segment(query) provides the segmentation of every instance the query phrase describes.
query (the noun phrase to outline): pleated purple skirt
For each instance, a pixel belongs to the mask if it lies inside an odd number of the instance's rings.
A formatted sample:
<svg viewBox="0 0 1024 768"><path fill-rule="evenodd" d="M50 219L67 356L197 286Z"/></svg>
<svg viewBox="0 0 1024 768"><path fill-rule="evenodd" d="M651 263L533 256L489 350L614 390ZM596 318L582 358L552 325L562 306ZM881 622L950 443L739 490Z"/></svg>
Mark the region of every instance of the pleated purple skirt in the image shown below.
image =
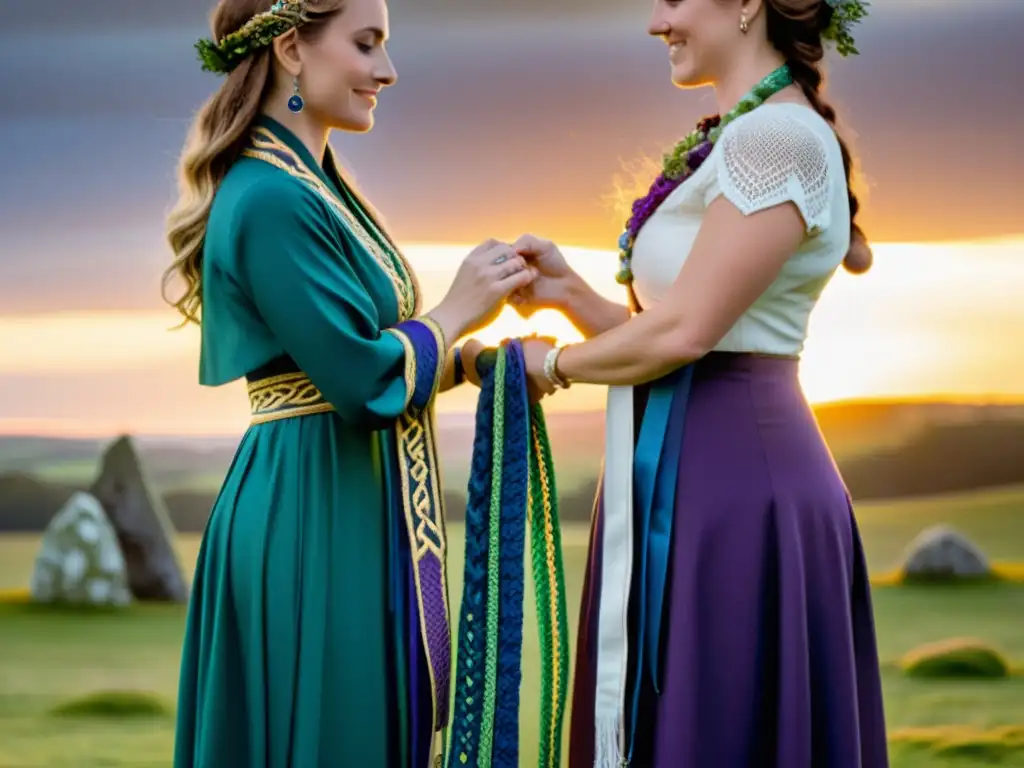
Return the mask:
<svg viewBox="0 0 1024 768"><path fill-rule="evenodd" d="M799 384L797 360L715 352L696 363L685 417L662 625L660 694L643 681L631 766L659 768L887 768L888 762L882 694L867 569L849 496ZM594 701L602 513L599 497L594 522L578 634L571 730L570 768L593 768L595 748Z"/></svg>

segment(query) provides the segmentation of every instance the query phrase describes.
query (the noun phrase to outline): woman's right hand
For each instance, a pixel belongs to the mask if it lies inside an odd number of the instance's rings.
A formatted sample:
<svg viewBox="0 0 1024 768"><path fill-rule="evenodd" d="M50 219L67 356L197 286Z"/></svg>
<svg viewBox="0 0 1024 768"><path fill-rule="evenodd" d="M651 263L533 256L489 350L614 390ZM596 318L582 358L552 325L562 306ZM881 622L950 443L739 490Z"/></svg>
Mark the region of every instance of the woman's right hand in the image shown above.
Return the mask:
<svg viewBox="0 0 1024 768"><path fill-rule="evenodd" d="M538 277L527 287L519 290L511 297L510 302L522 316L527 317L541 309L555 309L565 312L568 308L570 291L575 283L579 281L579 276L570 266L562 253L553 242L526 233L511 245L536 271Z"/></svg>
<svg viewBox="0 0 1024 768"><path fill-rule="evenodd" d="M430 315L441 327L449 344L453 344L456 339L486 326L497 317L507 297L514 292L528 286L534 279L536 272L510 245L491 239L480 244L469 253L460 266L446 296Z"/></svg>

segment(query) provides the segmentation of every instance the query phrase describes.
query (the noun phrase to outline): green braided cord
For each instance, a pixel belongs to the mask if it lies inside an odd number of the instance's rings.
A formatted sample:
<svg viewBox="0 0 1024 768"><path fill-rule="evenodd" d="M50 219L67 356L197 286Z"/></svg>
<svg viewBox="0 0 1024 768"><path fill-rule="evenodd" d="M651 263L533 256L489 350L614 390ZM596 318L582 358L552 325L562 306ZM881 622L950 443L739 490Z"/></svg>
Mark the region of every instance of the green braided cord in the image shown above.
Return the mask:
<svg viewBox="0 0 1024 768"><path fill-rule="evenodd" d="M504 397L507 350L502 346L499 350L495 371L493 419L492 465L495 469L492 476L489 524L488 578L486 625L487 629L483 702L483 712L480 734L480 748L478 754L478 768L491 768L496 701L499 616L500 536L501 498L502 481L501 472L504 442Z"/></svg>
<svg viewBox="0 0 1024 768"><path fill-rule="evenodd" d="M539 404L531 406L530 502L531 555L535 588L539 639L542 665L539 747L539 768L556 768L560 765L562 733L567 700L569 676L568 627L557 493L553 460L543 410Z"/></svg>
<svg viewBox="0 0 1024 768"><path fill-rule="evenodd" d="M552 700L554 709L552 713L553 723L552 745L560 745L570 689L570 658L571 654L562 544L558 500L553 457L543 412L539 407L536 422L542 453L541 467L548 477L550 502L547 507L549 521L547 527L549 534L545 539L548 547L549 572L553 574L556 596L553 602L557 624L555 637L560 641L556 657L559 676ZM552 766L560 763L560 749L557 750Z"/></svg>
<svg viewBox="0 0 1024 768"><path fill-rule="evenodd" d="M552 637L553 624L550 611L551 587L547 569L546 549L544 545L545 507L544 494L540 484L539 457L536 442L536 427L531 423L529 466L529 515L531 560L541 668L538 756L538 766L550 766L550 734L547 725L550 721L550 703L553 676Z"/></svg>

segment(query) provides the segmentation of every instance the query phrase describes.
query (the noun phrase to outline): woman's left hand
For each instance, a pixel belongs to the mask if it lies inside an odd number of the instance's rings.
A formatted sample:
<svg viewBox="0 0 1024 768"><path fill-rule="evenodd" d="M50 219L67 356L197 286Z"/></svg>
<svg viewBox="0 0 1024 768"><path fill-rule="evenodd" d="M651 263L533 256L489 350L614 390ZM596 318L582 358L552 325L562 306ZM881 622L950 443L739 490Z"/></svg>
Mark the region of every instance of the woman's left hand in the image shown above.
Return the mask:
<svg viewBox="0 0 1024 768"><path fill-rule="evenodd" d="M555 386L546 375L544 369L545 358L554 345L554 339L542 337L532 337L521 340L524 355L527 378L527 384L531 403L539 402L544 396L554 394Z"/></svg>

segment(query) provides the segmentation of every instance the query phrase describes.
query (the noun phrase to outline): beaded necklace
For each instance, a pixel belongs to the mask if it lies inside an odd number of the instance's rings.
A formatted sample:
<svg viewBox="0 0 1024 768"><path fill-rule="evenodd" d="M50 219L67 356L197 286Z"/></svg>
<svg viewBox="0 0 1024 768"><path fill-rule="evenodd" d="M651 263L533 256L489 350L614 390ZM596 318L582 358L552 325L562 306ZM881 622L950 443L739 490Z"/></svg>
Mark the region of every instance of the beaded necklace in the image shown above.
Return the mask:
<svg viewBox="0 0 1024 768"><path fill-rule="evenodd" d="M631 216L619 241L619 268L615 278L618 283L629 286L633 280L631 265L633 245L640 230L654 212L676 188L695 173L709 156L725 127L739 117L750 112L771 97L794 82L788 66L782 65L759 82L723 117L715 115L701 119L693 131L675 145L663 160L662 171L652 184L645 196L638 199L632 205Z"/></svg>

